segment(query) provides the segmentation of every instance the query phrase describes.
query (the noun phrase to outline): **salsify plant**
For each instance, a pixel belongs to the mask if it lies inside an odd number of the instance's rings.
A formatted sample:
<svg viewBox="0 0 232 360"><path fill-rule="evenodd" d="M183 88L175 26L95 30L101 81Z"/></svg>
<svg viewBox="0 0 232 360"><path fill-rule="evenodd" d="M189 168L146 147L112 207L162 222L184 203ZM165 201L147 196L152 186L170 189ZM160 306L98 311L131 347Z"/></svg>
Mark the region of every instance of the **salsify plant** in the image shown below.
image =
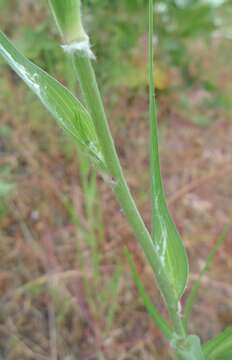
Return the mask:
<svg viewBox="0 0 232 360"><path fill-rule="evenodd" d="M171 345L171 355L174 359L191 360L232 359L232 327L203 345L199 337L188 333L188 321L193 304L196 298L201 278L208 267L217 249L225 238L225 234L221 237L211 253L208 261L186 302L186 309L182 310L181 299L187 285L189 269L188 260L184 245L168 210L160 168L158 141L157 118L155 95L153 59L153 0L149 0L149 29L148 33L149 53L149 112L150 134L150 171L152 212L151 217L152 227L150 232L146 226L131 194L120 163L112 137L92 63L94 55L91 49L89 38L83 27L82 21L80 0L49 0L49 5L62 38L62 48L72 60L74 70L80 85L83 99L83 104L67 89L60 83L22 55L4 34L0 31L0 54L11 67L24 81L37 96L63 129L69 134L82 150L84 156L88 156L102 175L109 180L114 193L154 273L155 278L169 315L169 322L160 314L146 292L136 270L132 254L128 255L129 261L134 279L145 306L154 321Z"/></svg>

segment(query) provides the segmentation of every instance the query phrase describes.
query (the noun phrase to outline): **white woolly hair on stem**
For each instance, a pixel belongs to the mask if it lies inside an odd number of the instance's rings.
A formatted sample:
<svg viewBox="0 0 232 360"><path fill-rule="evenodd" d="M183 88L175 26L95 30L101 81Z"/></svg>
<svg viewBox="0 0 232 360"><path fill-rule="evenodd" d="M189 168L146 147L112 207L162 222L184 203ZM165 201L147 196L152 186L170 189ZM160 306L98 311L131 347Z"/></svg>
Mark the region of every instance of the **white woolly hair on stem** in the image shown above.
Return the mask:
<svg viewBox="0 0 232 360"><path fill-rule="evenodd" d="M76 41L69 43L61 45L61 46L64 51L65 52L69 54L79 53L80 55L85 56L91 59L95 60L96 58L93 52L92 53L90 42L88 37L86 40Z"/></svg>

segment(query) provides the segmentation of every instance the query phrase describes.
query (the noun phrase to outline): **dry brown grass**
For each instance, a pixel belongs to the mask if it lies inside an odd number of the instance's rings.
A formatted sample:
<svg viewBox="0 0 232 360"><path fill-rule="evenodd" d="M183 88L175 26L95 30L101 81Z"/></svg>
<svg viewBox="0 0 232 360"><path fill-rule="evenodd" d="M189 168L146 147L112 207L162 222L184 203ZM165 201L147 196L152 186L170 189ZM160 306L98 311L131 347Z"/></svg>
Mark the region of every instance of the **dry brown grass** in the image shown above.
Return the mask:
<svg viewBox="0 0 232 360"><path fill-rule="evenodd" d="M97 354L103 351L106 360L168 359L166 344L141 305L131 279L124 251L125 244L134 252L141 275L155 302L160 304L159 294L154 290L152 273L144 262L139 249L114 199L110 188L98 178L99 194L104 227L103 241L98 244L98 250L102 255L100 263L100 276L96 279L91 259L91 249L86 243L86 236L67 211L66 199L72 199L72 208L86 232L90 228L85 215L77 155L51 121L30 98L32 110L28 110L24 102L29 103L24 86L16 79L8 69L4 69L1 86L1 125L11 128L9 138L0 137L1 166L8 164L11 168L9 180L17 184L16 190L10 198L8 214L1 220L0 229L0 298L1 309L0 322L0 358L6 360L98 360ZM169 104L175 95L164 95L160 94L160 116L162 120L161 145L162 167L173 216L185 240L191 260L191 279L195 278L212 244L231 216L231 149L232 125L224 111L216 113L218 120L205 130L190 123L179 109L170 109ZM146 222L149 223L149 209L148 178L146 174L148 130L145 115L147 104L145 95L129 94L126 88L117 93L117 107L108 106L112 121L112 125L121 158L131 187L143 212ZM232 266L230 233L224 246L218 254L213 268L204 280L199 302L195 307L191 328L199 331L203 339L207 339L230 323L232 319L230 273ZM112 327L106 334L106 317L112 301L107 291L117 266L122 269L119 285L116 314ZM27 22L31 23L27 5L23 10ZM103 291L103 300L99 295Z"/></svg>

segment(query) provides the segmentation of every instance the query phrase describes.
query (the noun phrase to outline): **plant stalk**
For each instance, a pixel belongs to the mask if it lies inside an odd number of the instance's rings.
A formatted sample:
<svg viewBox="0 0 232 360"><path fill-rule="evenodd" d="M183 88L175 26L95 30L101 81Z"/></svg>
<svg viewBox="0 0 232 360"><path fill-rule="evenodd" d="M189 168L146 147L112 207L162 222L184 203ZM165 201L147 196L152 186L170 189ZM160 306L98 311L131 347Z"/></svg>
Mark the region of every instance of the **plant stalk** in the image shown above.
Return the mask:
<svg viewBox="0 0 232 360"><path fill-rule="evenodd" d="M114 192L118 201L143 249L146 256L156 276L157 283L166 302L176 333L180 336L185 337L185 331L181 320L178 315L177 305L174 301L175 297L173 293L172 288L167 279L161 263L156 251L151 237L138 210L127 184L120 163L111 134L105 112L104 107L96 79L95 73L89 57L81 56L78 53L73 55L73 60L74 64L80 84L82 93L89 111L93 119L99 140L109 172L112 177L110 181Z"/></svg>
<svg viewBox="0 0 232 360"><path fill-rule="evenodd" d="M149 111L150 133L150 164L151 184L151 188L152 196L156 193L156 189L160 187L163 191L162 177L160 171L157 171L157 168L160 169L160 165L159 152L155 150L159 148L158 143L158 135L157 110L155 96L154 68L153 57L154 59L153 40L153 30L154 26L153 13L153 0L149 0L149 12L148 10L149 18L149 31L148 35L149 53L149 59L148 63L149 69ZM181 316L180 311L173 310L172 308L169 308L170 315L177 333L179 333L185 336L185 330ZM152 198L152 237L154 237L154 222L153 220L156 215L157 209L155 205L156 201Z"/></svg>
<svg viewBox="0 0 232 360"><path fill-rule="evenodd" d="M82 92L84 98L88 109L93 120L98 138L108 171L111 177L109 181L121 207L134 231L154 272L157 282L168 308L175 327L175 331L183 338L185 334L184 329L178 317L178 306L174 290L166 274L160 258L152 239L137 208L124 176L111 134L108 123L93 67L89 57L93 57L90 47L88 37L82 26L81 15L80 0L71 0L65 4L60 0L49 0L50 5L63 38L66 42L64 49L71 54L75 69L78 76ZM85 33L84 39L79 35ZM76 21L74 20L76 15Z"/></svg>
<svg viewBox="0 0 232 360"><path fill-rule="evenodd" d="M90 60L86 57L77 54L73 56L75 68L76 69L82 92L84 98L88 109L93 119L104 157L111 177L108 181L114 192L122 208L130 223L130 224L140 240L145 252L148 257L153 269L154 269L154 260L153 256L154 248L150 235L137 209L123 174L110 131L107 120L103 104L92 65Z"/></svg>

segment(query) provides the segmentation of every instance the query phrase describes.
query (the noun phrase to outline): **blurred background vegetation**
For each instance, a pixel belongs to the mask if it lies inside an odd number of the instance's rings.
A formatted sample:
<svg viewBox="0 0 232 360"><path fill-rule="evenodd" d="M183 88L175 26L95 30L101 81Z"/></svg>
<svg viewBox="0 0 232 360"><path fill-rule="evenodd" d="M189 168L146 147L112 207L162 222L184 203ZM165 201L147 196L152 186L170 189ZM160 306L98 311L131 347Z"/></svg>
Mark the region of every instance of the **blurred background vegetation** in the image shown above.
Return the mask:
<svg viewBox="0 0 232 360"><path fill-rule="evenodd" d="M0 301L1 305L0 326L0 358L5 360L59 360L98 360L169 359L167 347L143 307L133 283L125 254L125 245L134 253L140 274L155 303L162 309L162 303L157 292L153 288L153 277L115 201L110 188L78 154L75 147L62 134L32 95L0 58ZM232 74L231 70L232 48L232 0L164 0L155 3L155 78L159 108L161 161L170 208L187 247L191 264L190 284L196 277L211 247L224 227L231 222L232 128ZM83 9L86 24L97 59L95 65L119 153L130 185L148 225L150 211L147 168L148 160L147 82L146 57L147 0L83 0ZM21 0L0 0L0 26L24 54L79 95L79 90L74 78L71 64L61 51L57 34L45 1ZM192 325L192 332L199 332L204 341L232 322L231 287L230 271L232 267L230 232L210 271L204 279L199 303L195 307Z"/></svg>

